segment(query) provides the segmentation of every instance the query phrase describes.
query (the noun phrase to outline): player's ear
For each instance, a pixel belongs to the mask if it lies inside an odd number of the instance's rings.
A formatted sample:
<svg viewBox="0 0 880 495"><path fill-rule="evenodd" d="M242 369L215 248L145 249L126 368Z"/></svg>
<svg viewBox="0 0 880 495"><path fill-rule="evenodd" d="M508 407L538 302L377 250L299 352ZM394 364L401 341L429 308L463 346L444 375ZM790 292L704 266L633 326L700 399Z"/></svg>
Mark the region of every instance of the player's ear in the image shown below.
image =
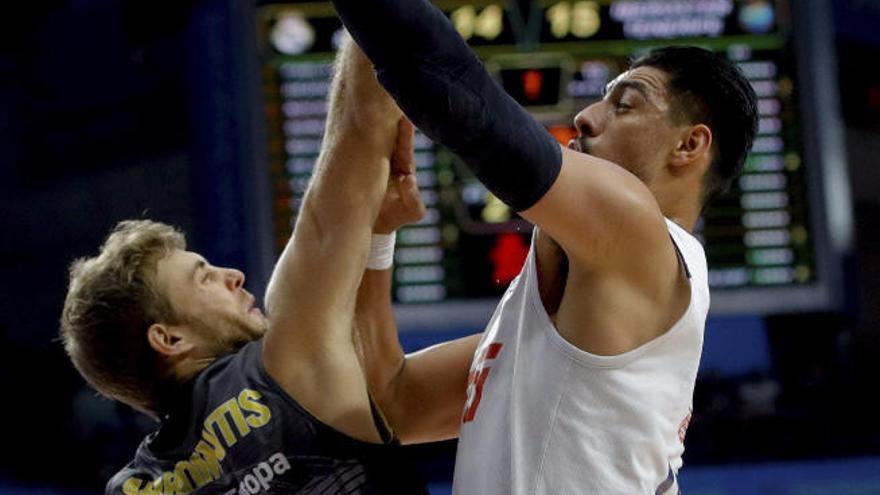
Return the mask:
<svg viewBox="0 0 880 495"><path fill-rule="evenodd" d="M713 137L711 129L707 126L703 124L692 125L685 128L672 154L670 162L673 167L680 167L701 163L705 163L707 167L711 161L711 152ZM709 158L704 161L703 158Z"/></svg>
<svg viewBox="0 0 880 495"><path fill-rule="evenodd" d="M184 354L192 350L194 346L190 339L186 339L186 334L181 327L157 323L150 325L147 331L147 337L150 347L161 355L170 357Z"/></svg>

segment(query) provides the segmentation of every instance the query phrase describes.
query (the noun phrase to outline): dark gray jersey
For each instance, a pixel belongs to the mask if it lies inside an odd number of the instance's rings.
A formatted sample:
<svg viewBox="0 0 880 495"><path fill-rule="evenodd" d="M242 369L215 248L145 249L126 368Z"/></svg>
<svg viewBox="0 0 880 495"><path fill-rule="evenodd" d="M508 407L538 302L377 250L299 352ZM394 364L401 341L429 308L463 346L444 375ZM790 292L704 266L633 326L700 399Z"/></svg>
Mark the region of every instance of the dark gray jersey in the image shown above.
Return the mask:
<svg viewBox="0 0 880 495"><path fill-rule="evenodd" d="M235 495L275 494L420 494L426 492L411 466L402 459L401 449L395 442L379 445L358 441L331 428L308 413L267 374L261 359L261 341L254 341L234 354L218 360L196 377L173 412L167 416L158 430L144 439L131 462L108 482L106 494L212 494ZM385 433L383 422L377 421L381 433Z"/></svg>

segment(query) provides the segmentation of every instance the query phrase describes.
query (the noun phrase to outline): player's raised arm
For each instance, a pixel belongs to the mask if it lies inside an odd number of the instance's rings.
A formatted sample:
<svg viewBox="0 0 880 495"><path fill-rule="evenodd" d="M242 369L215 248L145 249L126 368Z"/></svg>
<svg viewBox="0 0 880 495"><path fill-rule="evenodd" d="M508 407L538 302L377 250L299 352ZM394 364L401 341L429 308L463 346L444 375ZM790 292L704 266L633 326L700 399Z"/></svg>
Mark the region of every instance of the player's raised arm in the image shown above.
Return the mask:
<svg viewBox="0 0 880 495"><path fill-rule="evenodd" d="M352 341L351 327L358 285L365 266L372 227L385 191L389 173L388 164L397 133L400 111L377 83L371 65L353 43L347 43L339 53L329 103L329 113L321 152L292 236L278 262L267 290L266 301L270 326L264 342L263 355L267 371L310 412L329 425L356 438L378 441L378 435L371 416L365 379L357 360Z"/></svg>
<svg viewBox="0 0 880 495"><path fill-rule="evenodd" d="M557 240L579 264L588 265L626 263L626 256L615 256L621 243L637 244L643 247L658 243L672 254L662 214L650 191L637 177L607 161L582 153L563 149L548 132L511 98L486 71L446 17L427 0L333 0L346 26L374 63L381 82L412 121L430 137L454 150L494 194ZM676 261L674 255L667 257L673 268Z"/></svg>
<svg viewBox="0 0 880 495"><path fill-rule="evenodd" d="M370 390L398 439L405 444L437 441L457 437L460 427L462 411L465 403L468 373L481 333L439 344L405 356L399 341L390 299L391 270L368 270L364 275L358 299L358 308L355 324Z"/></svg>
<svg viewBox="0 0 880 495"><path fill-rule="evenodd" d="M461 413L464 406L468 373L479 335L444 343L405 357L399 342L397 328L391 302L393 245L385 244L384 251L371 252L371 260L361 282L355 315L355 329L371 393L401 442L414 443L440 440L458 436ZM412 146L412 132L400 132L391 165L392 175L383 205L374 227L374 238L378 241L386 240L399 228L422 218L425 211L415 179L415 169Z"/></svg>

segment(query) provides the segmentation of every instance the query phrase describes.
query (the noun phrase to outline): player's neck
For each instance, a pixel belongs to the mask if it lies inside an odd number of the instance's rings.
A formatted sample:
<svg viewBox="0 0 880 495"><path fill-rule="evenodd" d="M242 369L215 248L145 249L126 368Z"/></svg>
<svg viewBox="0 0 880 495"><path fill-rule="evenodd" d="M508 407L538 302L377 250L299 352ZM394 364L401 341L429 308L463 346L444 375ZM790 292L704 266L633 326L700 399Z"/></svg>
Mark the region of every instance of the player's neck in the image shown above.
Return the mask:
<svg viewBox="0 0 880 495"><path fill-rule="evenodd" d="M652 187L652 191L659 204L662 214L689 232L692 232L700 215L700 199L699 190L695 189L686 190L654 189Z"/></svg>
<svg viewBox="0 0 880 495"><path fill-rule="evenodd" d="M690 214L691 213L684 214L668 213L664 212L664 216L668 218L690 233L693 233L699 215L698 213Z"/></svg>
<svg viewBox="0 0 880 495"><path fill-rule="evenodd" d="M698 198L690 198L686 199L679 197L672 198L664 197L655 194L657 201L660 205L660 211L663 212L663 216L671 220L689 232L693 232L699 218L700 218L700 208Z"/></svg>
<svg viewBox="0 0 880 495"><path fill-rule="evenodd" d="M171 381L178 384L183 384L188 382L217 359L215 357L205 358L195 358L191 356L187 356L173 363L169 363L165 376Z"/></svg>

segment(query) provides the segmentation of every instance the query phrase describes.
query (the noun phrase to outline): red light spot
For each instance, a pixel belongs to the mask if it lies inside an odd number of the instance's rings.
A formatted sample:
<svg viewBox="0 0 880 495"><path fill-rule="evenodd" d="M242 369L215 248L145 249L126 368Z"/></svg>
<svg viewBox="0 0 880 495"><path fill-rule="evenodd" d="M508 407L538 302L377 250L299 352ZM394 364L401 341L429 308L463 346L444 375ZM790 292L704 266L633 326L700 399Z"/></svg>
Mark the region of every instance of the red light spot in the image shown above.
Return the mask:
<svg viewBox="0 0 880 495"><path fill-rule="evenodd" d="M493 280L496 286L503 287L509 284L519 273L528 254L528 246L519 234L511 233L500 234L496 239L496 242L490 253L490 258L494 266Z"/></svg>
<svg viewBox="0 0 880 495"><path fill-rule="evenodd" d="M562 145L567 145L569 141L577 136L577 131L573 127L565 125L553 125L549 127L548 126L548 130L553 137Z"/></svg>
<svg viewBox="0 0 880 495"><path fill-rule="evenodd" d="M522 79L523 89L525 97L529 100L538 100L541 94L543 85L543 75L539 70L533 69L523 72Z"/></svg>

